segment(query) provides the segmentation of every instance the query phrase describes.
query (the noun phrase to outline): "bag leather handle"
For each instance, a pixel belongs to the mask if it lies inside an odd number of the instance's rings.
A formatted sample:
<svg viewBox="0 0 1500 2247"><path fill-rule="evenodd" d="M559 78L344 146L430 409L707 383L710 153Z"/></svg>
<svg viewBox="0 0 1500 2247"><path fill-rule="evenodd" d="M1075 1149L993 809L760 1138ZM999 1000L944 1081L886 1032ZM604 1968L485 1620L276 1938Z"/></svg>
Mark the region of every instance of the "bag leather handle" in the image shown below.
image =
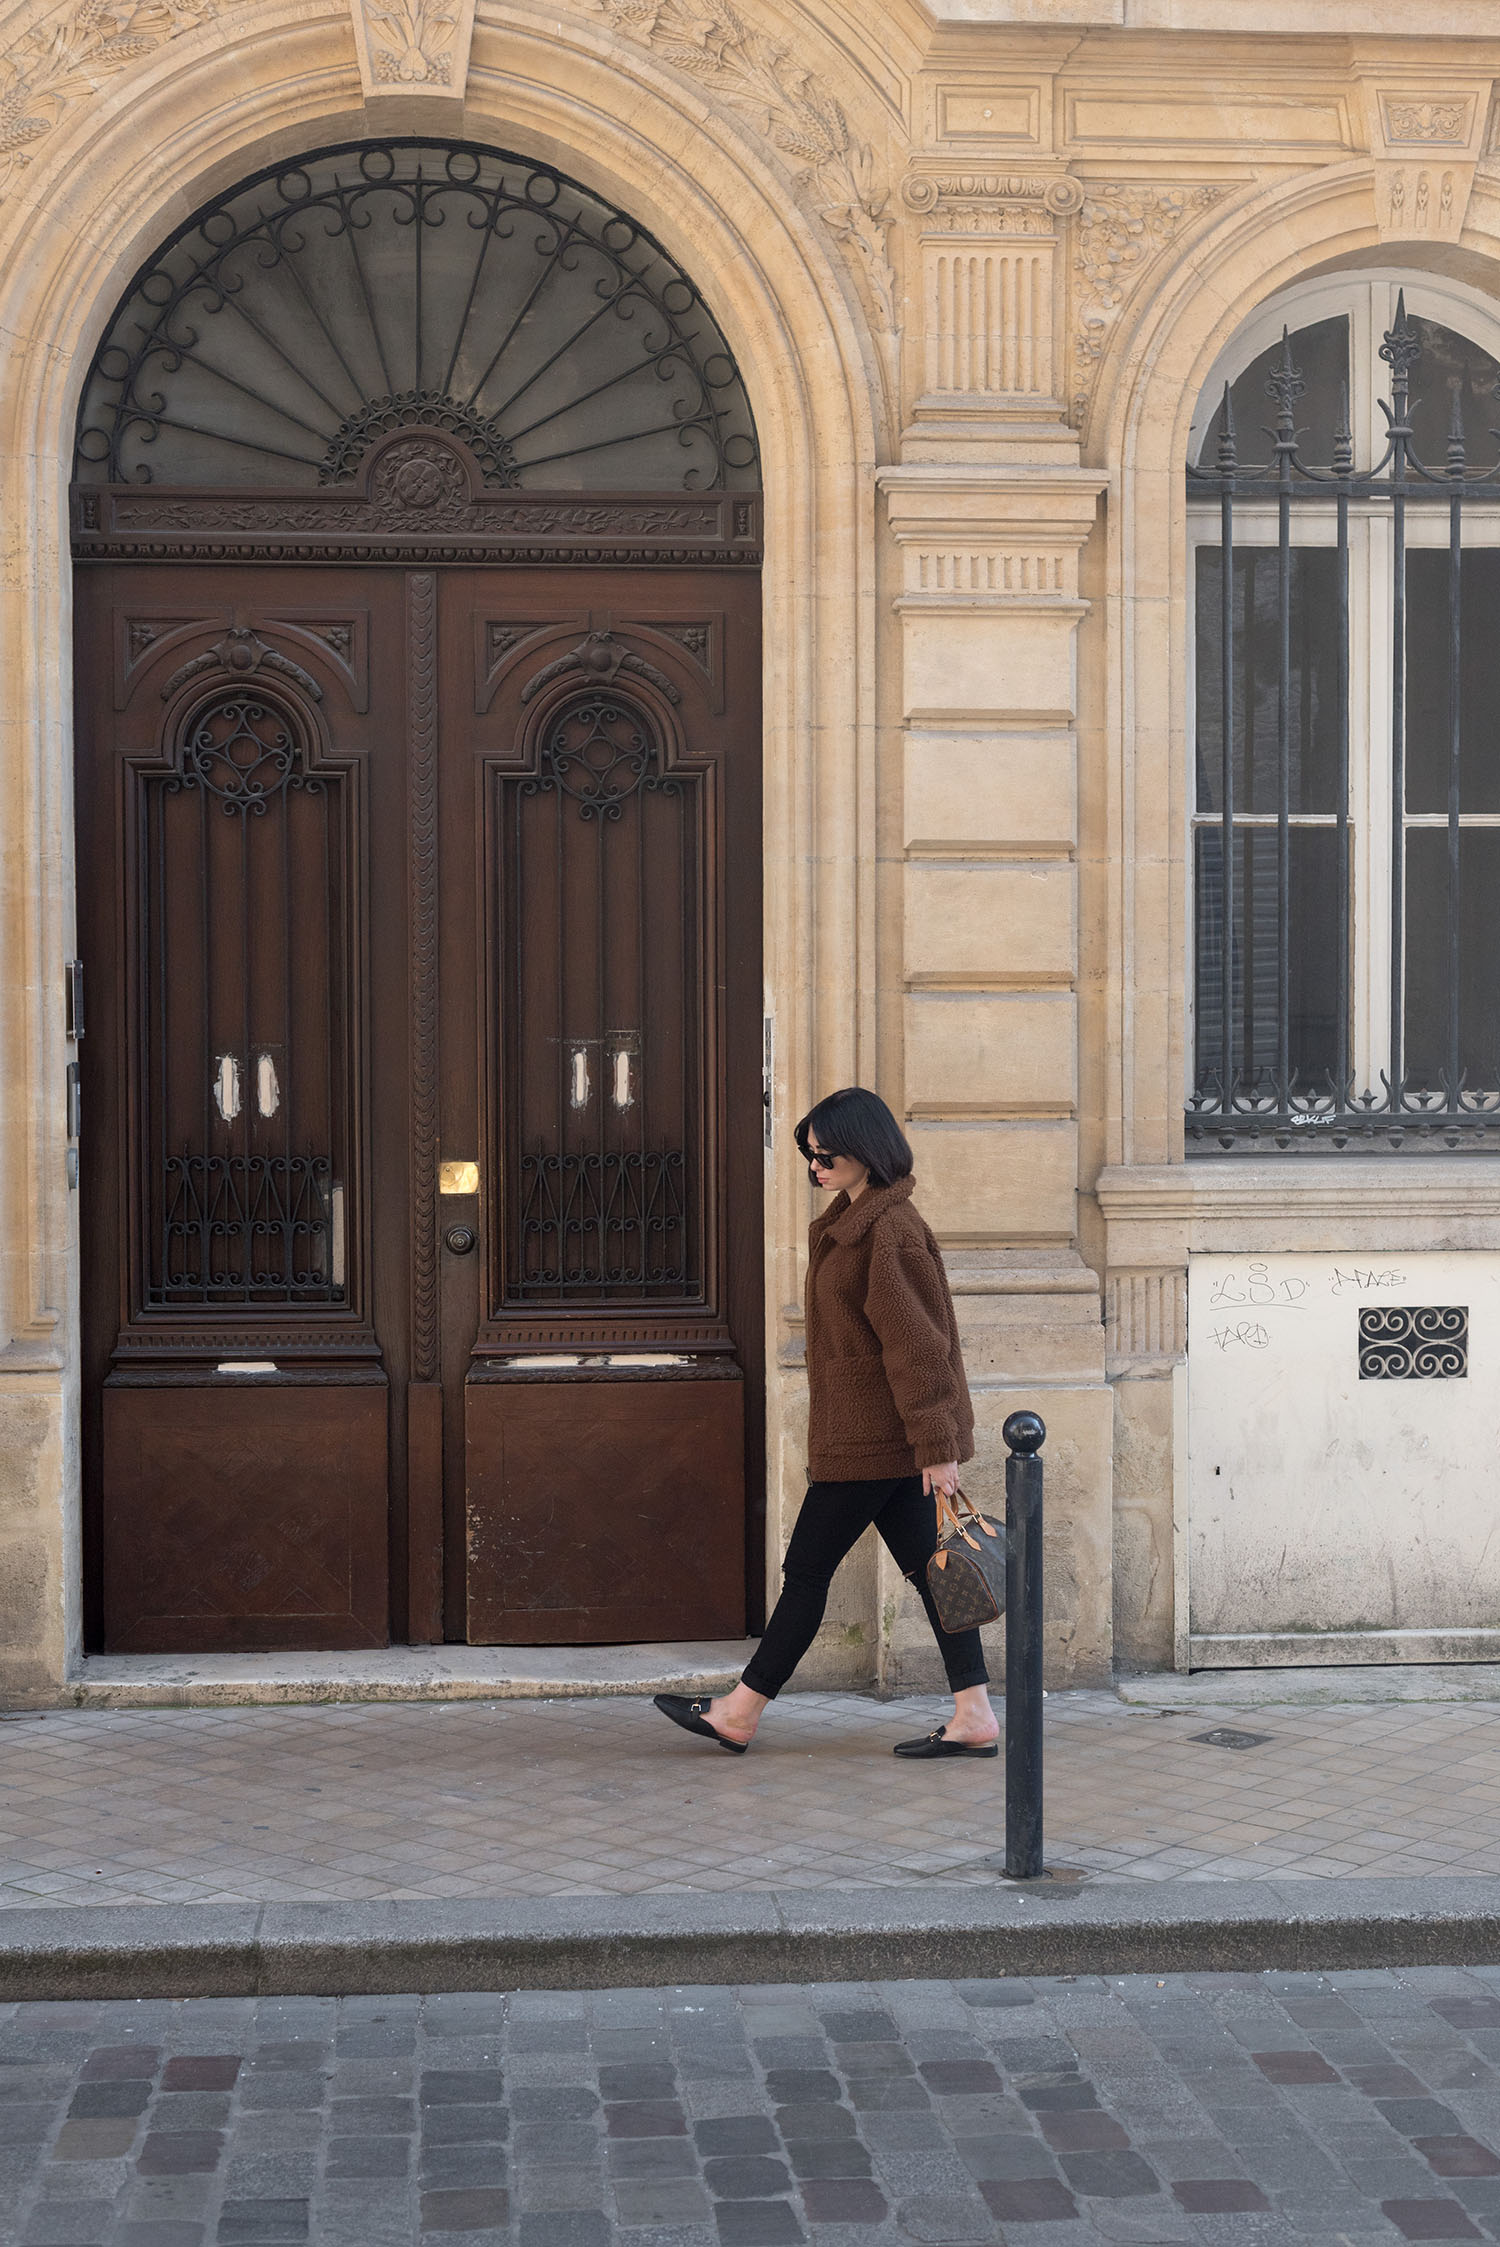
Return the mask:
<svg viewBox="0 0 1500 2247"><path fill-rule="evenodd" d="M977 1540L957 1511L955 1504L942 1491L934 1491L937 1505L939 1536L956 1534L975 1551L980 1550ZM954 1496L966 1510L972 1526L993 1540L996 1536L996 1531L974 1505L960 1486L956 1486ZM940 1563L947 1557L939 1554Z"/></svg>

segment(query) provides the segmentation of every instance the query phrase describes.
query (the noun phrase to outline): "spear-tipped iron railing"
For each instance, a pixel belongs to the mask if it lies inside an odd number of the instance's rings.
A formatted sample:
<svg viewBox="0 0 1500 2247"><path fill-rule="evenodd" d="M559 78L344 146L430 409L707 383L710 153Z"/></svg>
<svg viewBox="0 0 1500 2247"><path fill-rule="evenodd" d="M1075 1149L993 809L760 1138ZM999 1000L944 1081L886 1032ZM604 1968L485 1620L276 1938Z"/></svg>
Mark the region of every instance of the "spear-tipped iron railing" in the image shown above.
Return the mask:
<svg viewBox="0 0 1500 2247"><path fill-rule="evenodd" d="M1423 347L1402 295L1378 352L1390 370L1384 452L1372 468L1356 472L1346 382L1327 465L1304 459L1295 408L1307 389L1284 329L1281 356L1264 385L1276 409L1269 460L1242 461L1229 383L1225 385L1209 462L1189 469L1189 499L1217 497L1220 517L1217 717L1221 736L1218 813L1222 932L1216 984L1198 998L1217 997L1216 1063L1203 1050L1186 1117L1188 1153L1318 1146L1358 1151L1430 1144L1457 1147L1500 1138L1500 1057L1478 1077L1465 1065L1460 1004L1462 959L1460 905L1463 511L1478 495L1500 504L1500 463L1477 470L1469 466L1461 387L1455 390L1443 465L1430 467L1416 451L1411 380ZM1293 518L1320 503L1335 513L1336 685L1336 1008L1329 1064L1315 1075L1298 1068L1292 1052L1292 912ZM1411 505L1447 504L1448 515L1447 999L1443 1066L1416 1074L1405 1067L1407 675L1407 516ZM1350 505L1374 502L1390 508L1392 573L1389 1061L1376 1090L1355 1087L1351 1036L1352 920L1350 809ZM1252 1042L1250 977L1239 923L1256 902L1253 872L1238 899L1236 845L1248 828L1236 802L1235 734L1242 723L1247 783L1252 769L1254 709L1236 710L1235 506L1246 500L1275 505L1277 515L1276 878L1276 1049L1274 1063L1247 1065ZM1237 996L1244 1034L1236 1039Z"/></svg>

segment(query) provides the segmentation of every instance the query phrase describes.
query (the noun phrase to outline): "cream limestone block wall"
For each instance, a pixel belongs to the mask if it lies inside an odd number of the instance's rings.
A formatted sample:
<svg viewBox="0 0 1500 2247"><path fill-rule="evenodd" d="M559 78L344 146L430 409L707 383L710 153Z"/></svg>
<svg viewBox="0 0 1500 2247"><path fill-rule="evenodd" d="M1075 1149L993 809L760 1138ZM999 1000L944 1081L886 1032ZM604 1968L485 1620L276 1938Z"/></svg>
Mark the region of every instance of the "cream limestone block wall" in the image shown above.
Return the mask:
<svg viewBox="0 0 1500 2247"><path fill-rule="evenodd" d="M904 1083L923 1208L948 1256L976 1415L976 1454L964 1486L987 1510L1004 1511L1004 1418L1024 1402L1047 1419L1047 1673L1054 1684L1105 1682L1111 1668L1111 1422L1097 1281L1076 1252L1078 1163L1075 635L1084 608L1077 591L1077 553L1095 518L1102 477L1053 464L940 463L927 456L879 475L899 560L902 704L907 727L903 781ZM885 1566L881 1677L891 1687L940 1684L941 1669L918 1603Z"/></svg>

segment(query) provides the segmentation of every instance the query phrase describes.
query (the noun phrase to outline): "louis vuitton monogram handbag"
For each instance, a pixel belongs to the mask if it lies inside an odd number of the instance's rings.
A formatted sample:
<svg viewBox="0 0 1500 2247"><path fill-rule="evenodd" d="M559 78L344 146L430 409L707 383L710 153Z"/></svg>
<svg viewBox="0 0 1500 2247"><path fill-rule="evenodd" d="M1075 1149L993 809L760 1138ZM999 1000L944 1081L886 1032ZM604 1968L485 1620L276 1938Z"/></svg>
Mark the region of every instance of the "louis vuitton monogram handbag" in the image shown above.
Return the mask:
<svg viewBox="0 0 1500 2247"><path fill-rule="evenodd" d="M937 1492L939 1544L927 1565L927 1584L944 1630L951 1632L994 1622L1005 1610L1007 1540L1003 1523L979 1512L959 1488L952 1502Z"/></svg>

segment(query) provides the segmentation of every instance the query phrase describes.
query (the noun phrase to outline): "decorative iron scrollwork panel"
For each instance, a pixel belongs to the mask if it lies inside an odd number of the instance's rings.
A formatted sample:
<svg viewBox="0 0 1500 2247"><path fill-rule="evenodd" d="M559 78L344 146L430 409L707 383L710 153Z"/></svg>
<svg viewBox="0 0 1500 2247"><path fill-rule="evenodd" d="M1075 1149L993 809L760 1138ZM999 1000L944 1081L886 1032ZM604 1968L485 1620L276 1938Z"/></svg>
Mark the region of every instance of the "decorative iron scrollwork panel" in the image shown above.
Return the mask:
<svg viewBox="0 0 1500 2247"><path fill-rule="evenodd" d="M317 743L309 710L254 680L218 686L173 721L168 763L135 775L138 847L137 986L142 995L137 1176L144 1308L337 1307L347 1303L345 1189L350 1173L352 1003L349 916L353 879L348 774L315 766Z"/></svg>
<svg viewBox="0 0 1500 2247"><path fill-rule="evenodd" d="M271 1302L279 1307L298 1301L326 1304L339 1298L334 1288L335 1216L331 1161L325 1156L214 1156L184 1153L164 1160L164 1232L159 1300L166 1303Z"/></svg>
<svg viewBox="0 0 1500 2247"><path fill-rule="evenodd" d="M1361 1308L1359 1315L1359 1376L1361 1380L1422 1380L1466 1378L1468 1370L1468 1307L1405 1307Z"/></svg>
<svg viewBox="0 0 1500 2247"><path fill-rule="evenodd" d="M462 443L486 488L655 491L754 488L759 480L756 440L745 390L722 333L677 263L639 226L560 174L531 161L459 144L416 140L371 142L324 150L258 175L191 219L140 273L91 368L80 412L75 470L80 483L303 489L352 483L373 447L396 430L431 430Z"/></svg>
<svg viewBox="0 0 1500 2247"><path fill-rule="evenodd" d="M686 1227L681 1191L685 1167L682 1150L653 1153L611 1151L581 1155L522 1154L520 1167L521 1199L520 1221L523 1281L528 1289L564 1291L683 1288L689 1277L685 1263Z"/></svg>
<svg viewBox="0 0 1500 2247"><path fill-rule="evenodd" d="M587 687L546 711L537 736L533 771L497 778L501 889L497 952L503 1062L496 1093L508 1110L502 1302L568 1308L698 1302L706 1295L703 1144L708 1093L710 964L705 927L705 771L666 763L665 742L648 706L630 694Z"/></svg>

